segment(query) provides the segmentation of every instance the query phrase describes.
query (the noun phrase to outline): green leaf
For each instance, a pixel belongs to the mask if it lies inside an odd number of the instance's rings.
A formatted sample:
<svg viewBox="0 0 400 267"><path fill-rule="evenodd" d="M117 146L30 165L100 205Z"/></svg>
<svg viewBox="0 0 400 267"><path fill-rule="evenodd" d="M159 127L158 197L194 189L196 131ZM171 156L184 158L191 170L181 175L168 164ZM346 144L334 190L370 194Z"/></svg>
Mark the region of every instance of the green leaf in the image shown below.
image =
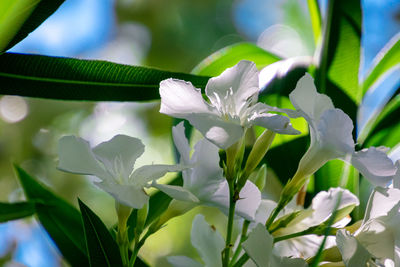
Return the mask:
<svg viewBox="0 0 400 267"><path fill-rule="evenodd" d="M213 76L217 76L221 74L225 69L231 67L235 65L241 60L246 60L253 61L259 69L264 67L279 60L279 57L251 43L238 43L226 47L221 49L209 56L198 64L191 72L198 75Z"/></svg>
<svg viewBox="0 0 400 267"><path fill-rule="evenodd" d="M294 175L297 169L299 161L308 148L309 138L308 136L303 136L290 141L274 147L269 150L267 154L262 161L262 163L266 163L269 168L272 168L275 173L279 178L282 184L286 184L288 180Z"/></svg>
<svg viewBox="0 0 400 267"><path fill-rule="evenodd" d="M145 227L149 226L149 225L161 216L163 212L167 209L169 205L172 200L173 199L166 194L160 191L158 191L158 192L151 196L149 202L149 208L148 215L146 220ZM172 185L182 185L183 182L181 173L177 177L172 180L169 184Z"/></svg>
<svg viewBox="0 0 400 267"><path fill-rule="evenodd" d="M64 1L65 0L15 0L11 1L1 1L0 6L0 51L6 51L22 40L30 33L34 30L52 14L53 14Z"/></svg>
<svg viewBox="0 0 400 267"><path fill-rule="evenodd" d="M202 76L164 71L150 68L124 65L103 61L55 57L9 53L6 53L0 56L0 94L5 94L57 99L70 100L115 101L141 101L159 99L159 84L163 79L174 78L192 82L195 87L204 88L209 78Z"/></svg>
<svg viewBox="0 0 400 267"><path fill-rule="evenodd" d="M0 222L6 222L11 220L15 220L27 217L33 215L35 212L35 207L34 203L30 202L19 202L15 203L0 203Z"/></svg>
<svg viewBox="0 0 400 267"><path fill-rule="evenodd" d="M317 0L307 0L308 7L310 15L311 22L313 31L315 45L317 46L318 45L321 33L321 17L319 5Z"/></svg>
<svg viewBox="0 0 400 267"><path fill-rule="evenodd" d="M374 146L382 146L393 147L399 143L400 143L400 95L397 95L384 107L381 113L368 123L361 133L358 141L365 147Z"/></svg>
<svg viewBox="0 0 400 267"><path fill-rule="evenodd" d="M357 185L354 185L354 180L358 179L358 173L356 169L351 165L347 163L337 159L335 160L330 160L314 174L314 181L315 193L322 191L328 191L332 187L344 187L350 190L353 194L358 194L358 189Z"/></svg>
<svg viewBox="0 0 400 267"><path fill-rule="evenodd" d="M28 200L35 202L36 213L40 222L49 234L67 261L74 266L88 266L89 263L86 254L86 247L82 222L80 212L72 206L51 192L45 187L40 184L31 176L21 168L15 164L15 169Z"/></svg>
<svg viewBox="0 0 400 267"><path fill-rule="evenodd" d="M383 74L387 73L400 65L400 33L398 33L388 42L382 50L380 50L377 56L374 60L374 64L373 65L368 72L364 81L362 84L362 91L363 95L368 91L371 86L375 84Z"/></svg>
<svg viewBox="0 0 400 267"><path fill-rule="evenodd" d="M84 230L88 252L90 266L122 266L122 263L119 251L118 245L112 237L107 228L98 216L78 198L79 205L82 215Z"/></svg>
<svg viewBox="0 0 400 267"><path fill-rule="evenodd" d="M362 97L362 92L359 88L358 75L360 60L361 17L361 11L360 0L330 0L328 6L327 19L324 32L322 49L321 50L319 67L317 68L316 79L317 87L323 93L328 93L327 90L328 85L327 80L329 77L330 82L340 89L354 102L360 104Z"/></svg>

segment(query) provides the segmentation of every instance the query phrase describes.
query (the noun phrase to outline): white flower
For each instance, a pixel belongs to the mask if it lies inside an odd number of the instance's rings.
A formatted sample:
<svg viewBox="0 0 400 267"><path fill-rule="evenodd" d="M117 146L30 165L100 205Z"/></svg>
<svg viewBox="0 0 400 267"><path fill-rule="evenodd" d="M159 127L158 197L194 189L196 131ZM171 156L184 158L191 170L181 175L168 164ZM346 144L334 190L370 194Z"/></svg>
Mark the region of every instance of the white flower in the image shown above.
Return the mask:
<svg viewBox="0 0 400 267"><path fill-rule="evenodd" d="M271 230L275 225L279 224L279 220L281 220L290 214L297 213L293 220L285 226L273 232L274 237L279 237L303 231L311 227L317 226L327 222L331 217L337 204L337 213L333 227L343 227L350 222L350 218L346 217L355 207L359 205L359 201L357 197L348 190L340 188L331 188L327 191L321 191L313 198L312 203L307 210L300 206L296 206L291 202L282 212L276 223L272 224ZM315 235L306 235L304 236L289 239L276 243L275 248L282 256L304 257L306 258L314 256L318 250L324 237ZM267 206L268 214L261 210L262 204L257 212L256 219L257 222L264 224L275 205L267 204ZM334 238L329 237L327 241L326 248L334 245Z"/></svg>
<svg viewBox="0 0 400 267"><path fill-rule="evenodd" d="M381 262L393 262L395 266L400 266L400 230L399 226L400 218L400 190L395 188L382 188L378 187L372 193L367 205L365 217L359 229L352 235L344 230L337 233L337 245L342 255L343 261L349 263L347 266L354 267L359 263L364 263L374 257ZM349 249L354 252L350 253Z"/></svg>
<svg viewBox="0 0 400 267"><path fill-rule="evenodd" d="M352 135L353 128L353 123L349 116L339 109L335 108L330 98L326 95L317 93L312 77L308 73L299 80L295 89L289 96L292 103L297 111L286 111L289 115L294 117L301 116L306 119L310 127L311 145L299 163L298 173L302 178L307 177L312 174L330 160L338 158L350 163L359 170L362 175L375 185L384 186L391 180L396 170L393 163L388 157L383 148L377 148L373 147L359 151L355 151L355 144Z"/></svg>
<svg viewBox="0 0 400 267"><path fill-rule="evenodd" d="M277 114L267 113L270 111L280 111L261 103L257 103L259 88L258 71L254 63L247 61L240 61L237 65L224 71L220 76L212 78L208 81L205 91L210 103L206 102L203 98L200 89L194 87L191 83L180 80L172 79L163 80L160 84L161 105L160 112L178 118L186 119L209 140L221 148L226 149L235 143L242 137L245 128L251 127L253 125L258 125L278 133L287 134L299 134L298 131L292 128L289 118Z"/></svg>
<svg viewBox="0 0 400 267"><path fill-rule="evenodd" d="M159 178L163 176L168 172L175 172L180 171L185 168L179 165L149 165L143 166L133 171L134 166L136 159L142 155L144 151L144 146L139 139L123 135L116 135L110 140L102 143L91 149L88 142L81 138L73 136L65 136L60 139L58 147L59 161L58 169L64 171L78 174L93 175L98 177L102 181L94 183L99 187L113 196L118 202L136 209L140 209L148 201L149 197L145 192L143 188L147 186L148 182Z"/></svg>
<svg viewBox="0 0 400 267"><path fill-rule="evenodd" d="M272 235L267 231L264 225L259 223L250 233L246 241L242 245L244 249L249 256L255 264L259 267L305 267L309 265L302 259L298 258L281 257L277 255L273 252L273 248L274 244Z"/></svg>
<svg viewBox="0 0 400 267"><path fill-rule="evenodd" d="M219 148L204 138L195 145L194 151L192 156L190 156L191 149L185 136L183 122L173 128L173 136L175 144L181 156L181 164L193 166L193 168L182 171L183 179L183 186L178 186L158 184L154 182L152 186L156 187L176 200L193 203L193 207L200 204L217 207L227 214L229 207L229 190L227 181L223 176L223 171L219 165L220 158L218 153ZM261 193L257 187L251 182L247 181L240 193L240 198L237 202L235 211L237 215L241 216L249 220L254 220L255 214L261 200Z"/></svg>
<svg viewBox="0 0 400 267"><path fill-rule="evenodd" d="M210 267L218 267L222 266L221 252L225 248L225 244L224 240L218 231L214 228L209 225L205 220L203 215L198 214L194 219L192 224L191 237L191 242L194 248L196 249L205 265L203 265L196 261L192 259L185 256L171 256L167 258L168 262L175 267L199 267L203 266Z"/></svg>

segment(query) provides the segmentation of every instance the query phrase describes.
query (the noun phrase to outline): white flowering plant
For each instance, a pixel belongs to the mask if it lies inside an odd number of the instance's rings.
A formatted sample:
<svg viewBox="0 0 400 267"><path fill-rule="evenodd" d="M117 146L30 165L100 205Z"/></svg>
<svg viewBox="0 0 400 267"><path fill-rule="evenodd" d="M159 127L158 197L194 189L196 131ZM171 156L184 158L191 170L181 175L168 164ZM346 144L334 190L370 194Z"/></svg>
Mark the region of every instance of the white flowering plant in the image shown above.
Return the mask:
<svg viewBox="0 0 400 267"><path fill-rule="evenodd" d="M226 47L203 60L190 74L98 61L10 53L5 51L36 27L31 21L47 19L48 14L39 12L44 6L50 15L59 6L43 0L40 5L32 5L18 17L22 21L6 34L0 32L0 93L25 96L69 100L122 101L159 101L159 112L174 119L175 124L171 128L172 143L170 147L176 154L176 163L140 165L136 162L145 151L145 146L139 138L121 134L92 147L90 142L78 136L64 134L59 140L55 167L58 171L90 176L95 186L110 196L115 204L114 226L110 229L99 216L81 200L77 200L79 209L61 198L16 164L15 170L27 198L22 202L0 203L0 223L34 215L50 236L66 261L72 266L149 266L157 265L148 258L156 249L146 244L168 228L169 224L182 217L190 218L190 237L178 241L193 249L186 254L172 252L162 256L164 265L182 267L199 266L220 267L256 266L260 267L299 266L400 266L400 161L393 155L400 144L399 120L400 98L395 96L360 129L357 115L365 93L378 87L386 75L399 65L399 36L395 37L383 50L364 80L359 78L360 55L361 7L359 1L330 1L326 20L321 19L317 1L308 1L312 22L316 49L313 57L280 58L250 43L239 43ZM168 174L172 179L161 179Z"/></svg>

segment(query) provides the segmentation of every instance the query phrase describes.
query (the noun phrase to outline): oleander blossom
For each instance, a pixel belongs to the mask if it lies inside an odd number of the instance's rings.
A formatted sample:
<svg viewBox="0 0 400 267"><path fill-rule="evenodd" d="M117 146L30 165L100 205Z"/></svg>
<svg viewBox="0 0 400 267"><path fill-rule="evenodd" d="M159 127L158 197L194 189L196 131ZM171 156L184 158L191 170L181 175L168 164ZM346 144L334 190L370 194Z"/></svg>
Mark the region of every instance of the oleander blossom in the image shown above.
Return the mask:
<svg viewBox="0 0 400 267"><path fill-rule="evenodd" d="M365 215L360 228L356 230L354 235L344 229L337 232L336 239L338 248L342 255L344 264L349 267L366 266L367 261L374 264L378 262L377 266L400 266L400 229L398 224L400 217L400 190L396 188L385 188L377 187L372 193L368 202Z"/></svg>
<svg viewBox="0 0 400 267"><path fill-rule="evenodd" d="M209 102L204 100L200 89L194 87L190 82L174 79L169 79L165 80L160 83L160 89L161 103L160 112L174 117L188 120L192 125L202 133L204 137L222 149L226 149L238 141L243 135L245 129L255 125L261 126L278 133L285 134L297 134L301 133L293 128L288 117L272 113L269 111L282 111L276 108L261 103L257 103L259 90L259 73L254 63L247 61L240 61L238 64L231 68L226 69L221 75L210 79L206 86L205 93L208 98Z"/></svg>
<svg viewBox="0 0 400 267"><path fill-rule="evenodd" d="M144 190L148 183L163 176L168 172L175 172L180 171L186 167L179 165L163 165L159 164L147 165L141 167L133 170L136 159L140 157L144 151L144 146L140 139L124 135L116 135L110 140L102 143L91 149L88 142L81 138L73 136L64 136L59 141L58 148L59 162L58 169L67 172L78 174L93 175L99 178L101 182L94 182L97 186L111 195L120 203L136 209L142 208L148 201L149 197Z"/></svg>
<svg viewBox="0 0 400 267"><path fill-rule="evenodd" d="M352 134L354 126L352 121L349 116L340 109L334 107L331 99L326 95L318 93L315 87L313 79L308 73L299 80L295 89L289 96L291 102L296 109L295 111L285 110L292 117L304 117L309 125L311 141L309 148L300 161L297 173L298 176L304 179L315 172L328 161L334 159L340 159L350 163L366 178L373 184L379 186L386 186L393 178L396 172L396 168L393 163L386 154L386 148L382 147L372 147L355 152L355 145Z"/></svg>
<svg viewBox="0 0 400 267"><path fill-rule="evenodd" d="M186 202L188 209L199 205L204 205L217 207L223 212L227 214L229 209L229 189L228 184L223 175L223 171L219 164L219 148L204 138L195 144L193 153L191 156L191 149L185 134L185 130L183 122L172 128L174 142L180 155L180 164L193 167L182 171L183 181L183 185L179 186L159 184L153 182L152 186L157 188L175 199L170 205L176 205L181 201ZM235 213L240 216L248 220L254 220L255 214L261 200L261 193L257 187L251 181L247 181L245 185L240 192L239 199L236 204Z"/></svg>

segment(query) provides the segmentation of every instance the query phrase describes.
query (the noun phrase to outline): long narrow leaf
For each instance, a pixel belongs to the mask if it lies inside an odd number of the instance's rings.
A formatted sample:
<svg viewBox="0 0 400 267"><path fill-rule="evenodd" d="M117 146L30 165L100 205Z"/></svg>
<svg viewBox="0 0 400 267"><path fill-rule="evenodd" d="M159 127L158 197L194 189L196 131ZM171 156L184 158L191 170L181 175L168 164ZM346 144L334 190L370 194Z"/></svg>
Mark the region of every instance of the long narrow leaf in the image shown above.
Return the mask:
<svg viewBox="0 0 400 267"><path fill-rule="evenodd" d="M365 147L374 146L382 146L393 147L399 143L400 143L400 102L400 95L398 95L389 102L378 116L366 126L366 129L364 129L358 141Z"/></svg>
<svg viewBox="0 0 400 267"><path fill-rule="evenodd" d="M325 26L323 40L323 46L321 50L320 63L317 72L316 79L317 87L324 93L328 93L328 86L327 82L328 78L334 85L342 90L353 101L358 104L361 102L362 94L359 88L358 75L360 60L361 16L361 11L360 0L329 0L327 19Z"/></svg>
<svg viewBox="0 0 400 267"><path fill-rule="evenodd" d="M5 94L57 99L68 100L116 101L139 101L159 99L159 82L168 78L174 78L192 82L195 87L204 88L209 78L202 76L164 71L150 68L124 65L104 61L90 60L32 55L10 53L6 53L0 56L0 94Z"/></svg>
<svg viewBox="0 0 400 267"><path fill-rule="evenodd" d="M392 38L378 54L376 58L374 59L374 63L367 75L362 85L362 90L363 96L367 92L370 87L376 82L386 73L395 68L400 66L400 32Z"/></svg>
<svg viewBox="0 0 400 267"><path fill-rule="evenodd" d="M307 0L309 13L310 13L310 17L313 30L314 40L316 47L319 43L319 41L321 33L321 17L319 5L317 0Z"/></svg>
<svg viewBox="0 0 400 267"><path fill-rule="evenodd" d="M80 200L78 200L81 211L87 248L88 248L88 254L89 258L90 266L105 266L109 267L114 266L122 266L122 263L119 251L118 245L112 237L107 228L98 216L88 207Z"/></svg>
<svg viewBox="0 0 400 267"><path fill-rule="evenodd" d="M65 201L55 195L46 188L40 184L31 176L21 168L15 164L15 169L22 186L28 199L35 202L36 213L40 222L52 238L67 261L74 266L88 266L89 263L86 254L86 246L80 212Z"/></svg>
<svg viewBox="0 0 400 267"><path fill-rule="evenodd" d="M249 60L254 62L259 69L264 67L279 60L279 57L251 43L236 43L238 44L231 45L221 49L209 56L201 62L193 69L192 73L200 75L212 76L216 76L222 73L226 68L231 67L238 63L241 60Z"/></svg>
<svg viewBox="0 0 400 267"><path fill-rule="evenodd" d="M0 5L1 8L11 3L12 7L6 10L4 9L1 11L7 11L2 20L3 22L0 26L0 52L7 50L25 38L30 33L34 30L52 14L53 14L64 1L65 0L15 0L11 1L3 1Z"/></svg>
<svg viewBox="0 0 400 267"><path fill-rule="evenodd" d="M19 219L31 216L35 213L35 207L34 203L28 202L19 202L17 203L0 203L0 222L7 222L7 221Z"/></svg>

